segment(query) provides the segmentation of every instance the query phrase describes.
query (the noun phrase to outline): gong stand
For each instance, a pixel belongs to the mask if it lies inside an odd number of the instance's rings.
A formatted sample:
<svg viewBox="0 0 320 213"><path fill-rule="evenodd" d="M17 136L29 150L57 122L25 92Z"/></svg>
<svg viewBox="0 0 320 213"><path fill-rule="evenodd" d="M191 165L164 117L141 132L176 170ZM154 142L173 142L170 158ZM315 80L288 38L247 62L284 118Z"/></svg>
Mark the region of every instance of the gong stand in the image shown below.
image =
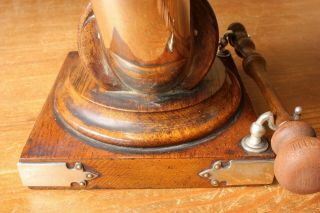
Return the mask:
<svg viewBox="0 0 320 213"><path fill-rule="evenodd" d="M320 191L320 142L315 136L315 130L300 119L301 109L297 107L293 116L289 115L280 102L266 76L266 63L264 58L255 51L255 46L242 25L238 23L232 24L220 40L215 14L206 0L193 1L175 0L143 0L138 3L134 0L116 1L91 0L81 18L78 37L78 52L70 52L63 65L54 86L23 150L18 166L23 184L32 188L70 188L74 189L111 188L165 188L210 187L271 184L275 176L282 186L293 192L304 194ZM256 117L230 53L225 47L229 43L234 47L236 52L243 60L244 71L255 81L270 107L270 111ZM266 129L264 123L268 123L269 128L276 131L271 138L271 148L265 135Z"/></svg>

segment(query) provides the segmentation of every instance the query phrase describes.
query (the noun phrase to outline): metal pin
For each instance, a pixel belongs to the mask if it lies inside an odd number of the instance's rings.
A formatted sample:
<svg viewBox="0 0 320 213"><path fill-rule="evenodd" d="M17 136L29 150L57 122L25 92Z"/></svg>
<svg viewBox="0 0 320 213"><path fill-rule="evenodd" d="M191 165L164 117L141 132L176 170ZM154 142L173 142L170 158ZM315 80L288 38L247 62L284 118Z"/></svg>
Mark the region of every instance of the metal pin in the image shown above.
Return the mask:
<svg viewBox="0 0 320 213"><path fill-rule="evenodd" d="M301 119L302 109L302 107L300 106L296 106L294 110L293 116L293 120L297 121Z"/></svg>

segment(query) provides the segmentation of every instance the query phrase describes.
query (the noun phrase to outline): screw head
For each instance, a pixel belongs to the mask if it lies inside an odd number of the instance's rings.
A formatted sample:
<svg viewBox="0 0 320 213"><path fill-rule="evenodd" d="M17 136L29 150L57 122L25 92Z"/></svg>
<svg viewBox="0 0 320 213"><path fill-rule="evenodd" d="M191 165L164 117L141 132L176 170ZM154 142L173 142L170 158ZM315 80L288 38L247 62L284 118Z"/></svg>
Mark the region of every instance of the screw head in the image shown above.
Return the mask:
<svg viewBox="0 0 320 213"><path fill-rule="evenodd" d="M210 174L209 173L205 173L204 175L203 173L203 177L208 178L209 178Z"/></svg>
<svg viewBox="0 0 320 213"><path fill-rule="evenodd" d="M78 163L75 163L75 167L77 170L81 170L83 167L81 163L80 162L76 162Z"/></svg>
<svg viewBox="0 0 320 213"><path fill-rule="evenodd" d="M93 174L90 173L85 176L90 179L94 177Z"/></svg>
<svg viewBox="0 0 320 213"><path fill-rule="evenodd" d="M221 168L221 164L219 163L214 165L214 169L218 170L219 169Z"/></svg>
<svg viewBox="0 0 320 213"><path fill-rule="evenodd" d="M82 187L86 186L86 182L85 181L81 181L80 183L79 181L79 185Z"/></svg>
<svg viewBox="0 0 320 213"><path fill-rule="evenodd" d="M212 186L219 186L219 181L215 180L212 180L211 182Z"/></svg>

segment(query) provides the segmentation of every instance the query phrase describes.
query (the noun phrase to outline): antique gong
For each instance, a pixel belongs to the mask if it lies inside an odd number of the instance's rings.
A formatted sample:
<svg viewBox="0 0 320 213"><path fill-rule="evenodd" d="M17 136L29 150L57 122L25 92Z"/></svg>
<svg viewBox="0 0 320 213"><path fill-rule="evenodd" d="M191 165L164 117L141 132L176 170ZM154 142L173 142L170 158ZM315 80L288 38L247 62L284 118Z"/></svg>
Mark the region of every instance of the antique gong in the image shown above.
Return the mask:
<svg viewBox="0 0 320 213"><path fill-rule="evenodd" d="M187 0L91 0L81 17L78 36L78 52L70 52L63 65L54 86L23 150L18 166L23 184L32 188L160 188L209 187L272 184L274 175L282 186L293 192L304 194L320 191L320 144L312 127L300 120L301 110L298 106L292 116L285 110L266 77L266 61L255 49L255 45L241 23L231 24L225 33L219 36L217 21L214 12L206 0L193 1ZM229 43L243 60L243 69L257 84L270 107L270 111L258 116L254 112L230 53L226 48ZM265 136L266 126L275 131L270 142Z"/></svg>

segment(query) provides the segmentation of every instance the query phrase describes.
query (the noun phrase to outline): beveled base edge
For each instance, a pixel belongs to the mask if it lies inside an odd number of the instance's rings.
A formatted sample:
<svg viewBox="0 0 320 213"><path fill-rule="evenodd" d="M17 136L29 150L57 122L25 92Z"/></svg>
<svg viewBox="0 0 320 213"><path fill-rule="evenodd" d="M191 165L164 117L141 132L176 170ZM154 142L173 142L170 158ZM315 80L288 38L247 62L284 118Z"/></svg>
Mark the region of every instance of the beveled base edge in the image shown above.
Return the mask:
<svg viewBox="0 0 320 213"><path fill-rule="evenodd" d="M244 95L243 105L243 109L236 121L213 140L185 149L168 153L142 154L117 153L106 150L99 149L82 142L77 138L65 131L58 123L53 113L53 90L52 90L36 122L28 140L22 151L19 162L22 163L41 165L44 163L65 163L68 168L76 168L77 162L82 164L82 168L87 172L91 172L98 175L98 177L88 181L84 184L73 183L66 187L28 186L34 189L144 189L148 188L152 189L177 188L211 188L212 186L209 179L204 178L199 175L202 171L212 168L213 163L220 161L224 162L228 162L232 160L244 160L250 162L258 160L272 160L275 156L273 152L269 149L263 153L247 153L241 148L240 139L247 135L251 124L256 118L250 102L247 95ZM73 59L77 55L76 51L69 54L63 69L69 66ZM57 83L61 77L62 73L60 73L57 79ZM222 182L218 187L223 187L225 186ZM46 169L43 176L48 176ZM60 176L56 178L64 178ZM251 185L250 181L247 185ZM36 178L42 178L38 176Z"/></svg>
<svg viewBox="0 0 320 213"><path fill-rule="evenodd" d="M208 135L202 138L181 144L169 146L157 147L145 147L143 148L137 147L119 146L102 142L89 137L79 132L67 124L59 114L53 107L54 114L57 119L57 121L62 128L70 134L77 138L81 141L96 148L106 150L113 152L123 153L138 154L144 154L165 153L179 151L185 149L190 148L194 146L214 140L216 137L223 133L225 129L226 129L235 123L240 115L243 109L243 101L241 101L239 106L235 114L231 116L223 126L217 129Z"/></svg>
<svg viewBox="0 0 320 213"><path fill-rule="evenodd" d="M62 126L74 135L80 138L90 144L103 149L110 149L114 151L127 151L131 153L160 152L165 152L172 151L202 143L213 138L236 119L241 110L240 104L243 98L242 91L239 80L234 73L230 70L218 59L215 64L220 64L216 68L226 76L223 80L223 85L217 92L201 102L190 107L160 112L133 112L113 109L93 100L83 96L74 90L70 84L70 75L78 72L81 68L81 62L78 58L74 58L69 67L61 70L62 76L57 84L55 91L53 108L56 116ZM155 151L161 148L161 151Z"/></svg>

